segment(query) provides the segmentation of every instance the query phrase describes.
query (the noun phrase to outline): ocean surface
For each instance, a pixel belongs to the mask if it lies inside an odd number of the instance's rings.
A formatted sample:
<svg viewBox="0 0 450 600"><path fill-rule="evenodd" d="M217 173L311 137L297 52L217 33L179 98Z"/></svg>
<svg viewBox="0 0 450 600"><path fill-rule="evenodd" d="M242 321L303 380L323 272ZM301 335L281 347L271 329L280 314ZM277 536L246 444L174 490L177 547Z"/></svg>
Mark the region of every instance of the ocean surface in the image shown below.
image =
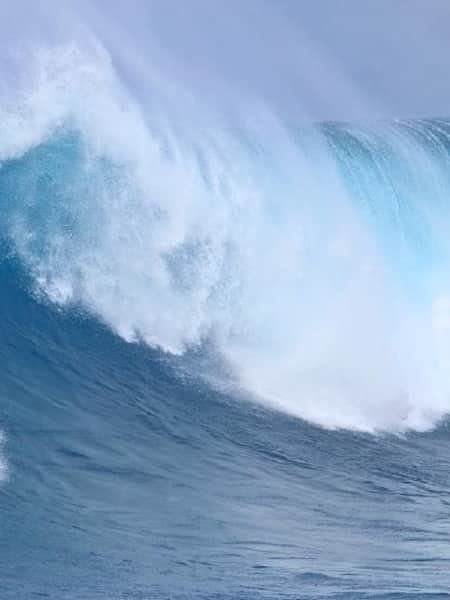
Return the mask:
<svg viewBox="0 0 450 600"><path fill-rule="evenodd" d="M34 84L0 109L0 600L42 598L54 600L184 599L413 600L450 598L450 296L450 122L444 119L369 123L327 123L297 127L259 115L251 125L204 116L203 125L165 113L158 100L149 112L131 98L103 54L92 58L71 47L38 55Z"/></svg>

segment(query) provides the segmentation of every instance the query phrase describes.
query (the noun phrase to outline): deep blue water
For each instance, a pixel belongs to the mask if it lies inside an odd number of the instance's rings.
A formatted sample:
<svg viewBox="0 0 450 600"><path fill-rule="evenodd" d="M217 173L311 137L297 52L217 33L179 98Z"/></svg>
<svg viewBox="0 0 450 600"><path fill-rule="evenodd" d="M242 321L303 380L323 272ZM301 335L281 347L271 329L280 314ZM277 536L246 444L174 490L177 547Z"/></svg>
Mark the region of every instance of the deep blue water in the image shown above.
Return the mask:
<svg viewBox="0 0 450 600"><path fill-rule="evenodd" d="M0 363L1 426L7 436L4 451L9 475L0 488L0 586L2 599L45 597L54 599L185 598L358 598L445 598L450 588L450 431L447 423L428 433L412 433L401 436L329 431L217 392L203 383L178 376L172 363L143 345L126 343L94 320L76 311L58 310L30 294L29 281L13 258L2 261L0 273L0 306L1 322Z"/></svg>

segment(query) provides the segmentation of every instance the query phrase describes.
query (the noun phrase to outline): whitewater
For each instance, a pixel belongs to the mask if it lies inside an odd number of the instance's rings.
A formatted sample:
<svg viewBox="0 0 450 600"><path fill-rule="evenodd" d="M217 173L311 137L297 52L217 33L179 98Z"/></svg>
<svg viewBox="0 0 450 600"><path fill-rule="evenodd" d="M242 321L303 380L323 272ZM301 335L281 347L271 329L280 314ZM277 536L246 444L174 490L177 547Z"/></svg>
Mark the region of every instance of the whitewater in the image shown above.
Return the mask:
<svg viewBox="0 0 450 600"><path fill-rule="evenodd" d="M20 50L27 71L0 86L0 502L1 598L226 598L448 598L448 544L450 360L450 118L293 122L249 97L230 110L221 110L157 70L148 71L152 95L138 94L119 63L100 40L83 32L84 38Z"/></svg>

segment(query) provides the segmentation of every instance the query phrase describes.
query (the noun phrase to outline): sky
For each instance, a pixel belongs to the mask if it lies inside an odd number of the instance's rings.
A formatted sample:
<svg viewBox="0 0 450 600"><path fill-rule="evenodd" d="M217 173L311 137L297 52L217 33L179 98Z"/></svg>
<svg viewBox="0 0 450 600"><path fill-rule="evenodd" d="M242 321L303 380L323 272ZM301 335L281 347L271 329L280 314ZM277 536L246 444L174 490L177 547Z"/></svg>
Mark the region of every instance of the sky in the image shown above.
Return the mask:
<svg viewBox="0 0 450 600"><path fill-rule="evenodd" d="M449 115L450 81L447 64L450 53L450 2L446 0L244 0L64 0L59 3L18 0L0 7L0 50L9 49L19 44L54 43L87 29L104 44L122 76L138 89L145 90L147 77L156 72L190 90L196 95L219 105L245 98L246 105L259 101L264 102L288 121L321 120L348 120L445 116ZM11 67L3 67L3 81L11 76Z"/></svg>

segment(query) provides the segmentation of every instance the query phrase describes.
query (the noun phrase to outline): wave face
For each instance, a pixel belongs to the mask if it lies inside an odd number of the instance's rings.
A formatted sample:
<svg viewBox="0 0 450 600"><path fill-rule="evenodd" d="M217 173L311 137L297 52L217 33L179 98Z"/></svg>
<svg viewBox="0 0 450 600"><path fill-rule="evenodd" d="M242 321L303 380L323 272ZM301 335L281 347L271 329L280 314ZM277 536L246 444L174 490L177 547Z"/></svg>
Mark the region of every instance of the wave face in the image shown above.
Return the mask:
<svg viewBox="0 0 450 600"><path fill-rule="evenodd" d="M300 128L285 125L261 108L250 120L206 112L194 119L168 105L162 91L148 108L131 95L101 48L89 53L71 45L36 54L33 81L0 107L0 303L2 318L0 392L1 407L0 470L1 553L9 558L0 568L2 598L186 598L397 598L444 597L449 587L447 530L450 382L448 373L450 314L449 264L450 120L403 121L364 125L326 123Z"/></svg>
<svg viewBox="0 0 450 600"><path fill-rule="evenodd" d="M219 392L179 370L179 366L144 345L129 344L83 314L57 310L26 292L32 283L14 259L0 266L2 324L0 393L8 477L0 486L0 551L5 558L0 565L1 596L6 600L41 596L57 600L141 598L207 599L300 598L410 599L446 597L450 584L447 512L450 487L450 432L447 424L429 433L377 437L367 433L327 430Z"/></svg>

